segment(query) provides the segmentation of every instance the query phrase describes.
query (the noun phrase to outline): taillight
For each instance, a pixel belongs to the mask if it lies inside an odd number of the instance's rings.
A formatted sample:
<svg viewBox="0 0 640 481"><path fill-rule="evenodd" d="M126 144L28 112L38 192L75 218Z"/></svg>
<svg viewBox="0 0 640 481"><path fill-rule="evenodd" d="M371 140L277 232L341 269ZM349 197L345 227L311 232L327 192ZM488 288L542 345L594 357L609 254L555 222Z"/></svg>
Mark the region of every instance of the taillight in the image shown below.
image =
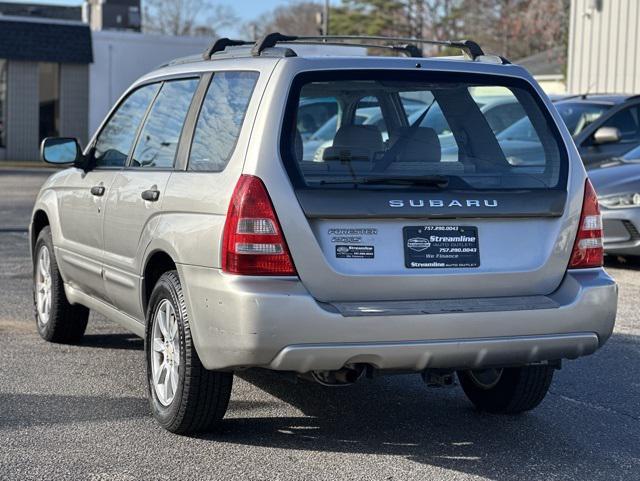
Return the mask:
<svg viewBox="0 0 640 481"><path fill-rule="evenodd" d="M597 196L593 187L588 178L585 184L584 197L579 227L572 253L569 268L585 268L602 267L604 254L602 236L603 238L602 221Z"/></svg>
<svg viewBox="0 0 640 481"><path fill-rule="evenodd" d="M273 206L263 182L258 177L247 175L242 175L239 180L232 196L228 211L224 230L222 252L222 269L226 272L243 275L260 275L291 276L297 274Z"/></svg>

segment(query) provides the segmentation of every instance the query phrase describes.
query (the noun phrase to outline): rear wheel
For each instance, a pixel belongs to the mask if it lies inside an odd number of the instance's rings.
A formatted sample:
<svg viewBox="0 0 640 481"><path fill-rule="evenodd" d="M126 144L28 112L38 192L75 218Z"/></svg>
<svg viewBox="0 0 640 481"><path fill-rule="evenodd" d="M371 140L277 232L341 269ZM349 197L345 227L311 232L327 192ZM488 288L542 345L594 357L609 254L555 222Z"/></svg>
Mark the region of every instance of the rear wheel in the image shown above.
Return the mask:
<svg viewBox="0 0 640 481"><path fill-rule="evenodd" d="M66 298L62 279L55 258L50 228L47 226L42 229L37 239L34 251L34 273L33 271L35 317L39 334L44 339L51 342L66 343L76 343L81 340L86 329L90 309L80 305L71 305Z"/></svg>
<svg viewBox="0 0 640 481"><path fill-rule="evenodd" d="M459 371L458 376L461 385L467 397L478 409L492 413L509 414L516 414L533 409L539 405L546 395L552 381L554 368L546 365L535 365L522 367L478 370L472 371Z"/></svg>
<svg viewBox="0 0 640 481"><path fill-rule="evenodd" d="M193 344L182 288L176 271L169 271L161 276L152 292L147 313L147 332L145 338L145 349L147 364L147 379L151 408L155 418L164 428L174 433L185 434L209 431L217 427L226 412L232 387L233 374L228 372L219 372L206 370L200 360Z"/></svg>

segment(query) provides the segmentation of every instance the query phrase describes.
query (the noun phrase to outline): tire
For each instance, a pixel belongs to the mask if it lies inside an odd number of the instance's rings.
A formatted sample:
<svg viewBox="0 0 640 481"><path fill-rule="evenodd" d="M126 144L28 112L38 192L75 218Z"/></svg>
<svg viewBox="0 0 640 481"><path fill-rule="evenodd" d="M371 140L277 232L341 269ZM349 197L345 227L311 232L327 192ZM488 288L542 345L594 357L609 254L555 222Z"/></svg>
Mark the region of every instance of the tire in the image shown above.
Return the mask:
<svg viewBox="0 0 640 481"><path fill-rule="evenodd" d="M73 344L78 343L84 335L88 321L89 309L80 305L71 305L67 299L64 290L63 281L57 266L50 227L46 226L40 231L35 245L33 261L33 295L35 318L38 332L42 338L50 342Z"/></svg>
<svg viewBox="0 0 640 481"><path fill-rule="evenodd" d="M149 399L153 415L162 427L173 433L188 434L211 431L218 427L227 409L232 387L233 374L229 372L218 372L205 369L201 362L193 344L186 307L180 281L176 271L170 271L163 274L156 284L151 295L147 312L147 326L145 338L145 350Z"/></svg>
<svg viewBox="0 0 640 481"><path fill-rule="evenodd" d="M479 371L458 371L458 377L461 385L467 397L479 410L499 414L517 414L534 409L541 403L548 391L553 378L554 368L546 365L530 366ZM491 377L491 382L482 376L488 374L490 370L500 374Z"/></svg>

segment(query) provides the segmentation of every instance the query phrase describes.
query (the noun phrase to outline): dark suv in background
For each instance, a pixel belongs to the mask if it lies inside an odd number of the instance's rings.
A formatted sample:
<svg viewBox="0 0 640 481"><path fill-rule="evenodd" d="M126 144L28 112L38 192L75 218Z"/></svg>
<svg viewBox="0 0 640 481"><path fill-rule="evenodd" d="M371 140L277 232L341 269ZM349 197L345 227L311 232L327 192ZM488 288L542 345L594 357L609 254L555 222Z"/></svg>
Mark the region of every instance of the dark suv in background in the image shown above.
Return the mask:
<svg viewBox="0 0 640 481"><path fill-rule="evenodd" d="M620 157L640 143L640 96L635 96L616 94L584 94L584 95L564 97L554 102L557 109L574 139L583 162L587 168L593 163L616 157ZM530 142L536 140L536 134L528 118L524 117L500 133L502 140L517 142Z"/></svg>
<svg viewBox="0 0 640 481"><path fill-rule="evenodd" d="M640 96L618 95L602 95L592 94L563 100L556 103L556 107L559 111L573 135L583 161L587 169L590 164L613 157L620 157L640 143ZM572 126L577 128L572 131Z"/></svg>

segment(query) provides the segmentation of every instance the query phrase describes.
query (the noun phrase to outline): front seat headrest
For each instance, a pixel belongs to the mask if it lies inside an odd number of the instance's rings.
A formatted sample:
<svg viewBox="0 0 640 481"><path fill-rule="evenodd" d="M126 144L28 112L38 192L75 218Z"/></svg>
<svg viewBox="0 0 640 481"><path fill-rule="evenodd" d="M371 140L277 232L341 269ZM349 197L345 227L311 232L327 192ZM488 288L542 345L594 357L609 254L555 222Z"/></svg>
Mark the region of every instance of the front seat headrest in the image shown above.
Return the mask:
<svg viewBox="0 0 640 481"><path fill-rule="evenodd" d="M440 141L434 129L427 127L418 127L414 128L408 127L404 127L395 130L390 137L390 145L398 145L398 152L396 158L398 162L441 162L441 146Z"/></svg>

